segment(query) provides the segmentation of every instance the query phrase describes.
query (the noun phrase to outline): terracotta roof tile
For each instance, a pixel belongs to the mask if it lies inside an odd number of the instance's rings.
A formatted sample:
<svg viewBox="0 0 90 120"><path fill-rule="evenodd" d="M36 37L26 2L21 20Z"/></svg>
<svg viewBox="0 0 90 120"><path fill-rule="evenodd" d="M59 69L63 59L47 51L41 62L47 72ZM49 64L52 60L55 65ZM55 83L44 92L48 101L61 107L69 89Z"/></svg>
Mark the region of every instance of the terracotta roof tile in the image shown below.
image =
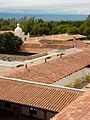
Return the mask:
<svg viewBox="0 0 90 120"><path fill-rule="evenodd" d="M43 37L44 36L36 37L30 37L30 40L26 41L24 41L24 42L20 50L20 51L25 52L34 52L36 53L47 52L47 49L65 49L72 48L74 46L83 47L87 46L87 44L82 42L81 40L79 40L79 39L84 38L86 38L86 36L80 35L79 34L73 35L65 34L62 34L58 35L53 35L53 37L52 39L52 35L47 36ZM78 40L74 41L73 40L74 36L77 40L78 38ZM70 40L72 41L69 41Z"/></svg>
<svg viewBox="0 0 90 120"><path fill-rule="evenodd" d="M64 108L69 105L72 101L76 100L79 96L83 94L83 92L81 92L73 90L74 91L65 89L55 87L51 87L40 85L28 83L12 81L8 80L0 79L0 100L8 101L11 102L23 105L39 108L48 110L56 112L59 112Z"/></svg>
<svg viewBox="0 0 90 120"><path fill-rule="evenodd" d="M67 57L59 58L49 61L46 62L48 63L42 63L37 65L31 66L29 64L28 69L25 69L24 67L13 69L15 70L11 70L6 73L6 72L3 74L1 75L6 76L14 78L24 79L34 81L36 82L47 83L49 84L54 82L60 79L61 78L62 78L79 70L82 69L87 66L90 65L90 50L84 50L84 51L73 54Z"/></svg>
<svg viewBox="0 0 90 120"><path fill-rule="evenodd" d="M67 107L64 109L58 114L53 118L50 120L90 120L90 91L88 91L88 92L79 97L78 99L73 102Z"/></svg>
<svg viewBox="0 0 90 120"><path fill-rule="evenodd" d="M87 36L82 35L78 34L74 35L66 34L58 34L56 35L51 35L45 36L46 41L47 40L57 40L61 41L59 40L64 41L73 40L74 36L76 39L80 39L87 38ZM39 37L42 39L43 38L44 39L43 37Z"/></svg>

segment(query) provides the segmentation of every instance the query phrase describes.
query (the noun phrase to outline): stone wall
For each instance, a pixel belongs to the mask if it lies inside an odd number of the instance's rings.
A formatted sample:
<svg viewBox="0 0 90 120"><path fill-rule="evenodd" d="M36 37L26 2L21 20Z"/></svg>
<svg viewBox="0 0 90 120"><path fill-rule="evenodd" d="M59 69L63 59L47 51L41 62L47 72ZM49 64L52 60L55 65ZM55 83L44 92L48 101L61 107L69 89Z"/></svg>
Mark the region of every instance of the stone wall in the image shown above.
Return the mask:
<svg viewBox="0 0 90 120"><path fill-rule="evenodd" d="M46 53L42 53L44 54L36 54L27 56L15 55L4 54L0 54L0 60L9 61L20 61L29 60L40 57L44 55L46 55Z"/></svg>

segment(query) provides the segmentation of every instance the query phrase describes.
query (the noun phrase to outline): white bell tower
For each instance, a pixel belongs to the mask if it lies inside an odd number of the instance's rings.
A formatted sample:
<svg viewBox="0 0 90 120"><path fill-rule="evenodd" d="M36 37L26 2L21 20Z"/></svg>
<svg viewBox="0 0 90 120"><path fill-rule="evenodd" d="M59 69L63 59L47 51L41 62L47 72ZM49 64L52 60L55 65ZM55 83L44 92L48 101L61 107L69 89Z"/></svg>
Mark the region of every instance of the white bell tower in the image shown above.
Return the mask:
<svg viewBox="0 0 90 120"><path fill-rule="evenodd" d="M23 32L21 28L20 27L19 22L17 25L17 28L15 28L15 35L22 38L23 34Z"/></svg>

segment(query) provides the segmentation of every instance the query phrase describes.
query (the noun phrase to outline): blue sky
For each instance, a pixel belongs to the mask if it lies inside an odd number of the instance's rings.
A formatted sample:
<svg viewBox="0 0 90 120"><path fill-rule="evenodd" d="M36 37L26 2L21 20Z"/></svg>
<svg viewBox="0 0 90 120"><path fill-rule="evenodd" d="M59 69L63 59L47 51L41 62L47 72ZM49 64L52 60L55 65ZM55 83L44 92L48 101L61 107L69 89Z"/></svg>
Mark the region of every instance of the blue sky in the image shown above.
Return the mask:
<svg viewBox="0 0 90 120"><path fill-rule="evenodd" d="M0 11L6 11L6 10L10 12L10 11L13 12L23 12L28 11L35 12L37 11L43 13L51 13L64 14L62 13L67 14L89 14L90 12L90 0L0 0Z"/></svg>

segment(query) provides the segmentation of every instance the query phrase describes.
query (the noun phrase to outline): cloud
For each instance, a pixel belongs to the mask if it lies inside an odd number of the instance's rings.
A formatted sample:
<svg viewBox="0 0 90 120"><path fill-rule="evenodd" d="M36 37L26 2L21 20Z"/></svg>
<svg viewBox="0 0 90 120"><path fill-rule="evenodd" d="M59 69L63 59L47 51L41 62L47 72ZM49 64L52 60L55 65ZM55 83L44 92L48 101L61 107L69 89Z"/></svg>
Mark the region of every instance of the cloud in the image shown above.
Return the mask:
<svg viewBox="0 0 90 120"><path fill-rule="evenodd" d="M13 9L11 10L15 9L24 11L23 10L39 11L51 13L73 13L82 14L80 13L85 14L90 13L90 9L89 11L90 5L90 0L0 0L0 6L1 10L4 9L2 10Z"/></svg>

